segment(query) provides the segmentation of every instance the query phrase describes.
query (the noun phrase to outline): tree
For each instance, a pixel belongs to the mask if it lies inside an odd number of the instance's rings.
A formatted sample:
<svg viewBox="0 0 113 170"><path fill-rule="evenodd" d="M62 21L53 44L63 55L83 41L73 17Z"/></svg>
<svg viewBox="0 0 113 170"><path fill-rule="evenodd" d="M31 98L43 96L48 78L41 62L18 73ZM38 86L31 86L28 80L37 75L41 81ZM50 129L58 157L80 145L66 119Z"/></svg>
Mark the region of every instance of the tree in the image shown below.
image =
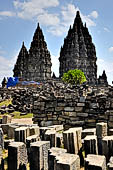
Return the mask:
<svg viewBox="0 0 113 170"><path fill-rule="evenodd" d="M85 82L86 82L86 78L84 74L85 73L80 70L76 69L74 70L70 70L66 73L63 74L62 80L65 82L69 83L73 85L79 85Z"/></svg>

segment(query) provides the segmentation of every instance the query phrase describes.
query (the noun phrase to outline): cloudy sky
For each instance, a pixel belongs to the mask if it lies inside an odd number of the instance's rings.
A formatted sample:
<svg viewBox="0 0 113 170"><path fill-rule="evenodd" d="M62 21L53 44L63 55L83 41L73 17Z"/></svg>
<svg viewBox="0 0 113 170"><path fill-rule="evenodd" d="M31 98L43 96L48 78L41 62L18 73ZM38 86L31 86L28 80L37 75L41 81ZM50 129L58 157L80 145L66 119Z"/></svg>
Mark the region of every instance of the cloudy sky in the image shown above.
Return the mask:
<svg viewBox="0 0 113 170"><path fill-rule="evenodd" d="M29 49L32 38L38 22L39 22L42 29L50 52L52 57L53 66L52 69L56 74L58 76L59 63L58 60L60 48L66 35L70 25L73 24L74 19L76 15L76 11L79 10L81 14L82 19L84 23L86 22L93 39L93 41L96 47L98 62L97 60L98 70L98 75L102 74L103 70L105 70L107 74L109 83L113 82L113 11L112 13L113 7L113 0L54 0L0 0L0 82L4 76L8 77L13 75L12 71L17 57L23 41L25 42L27 49Z"/></svg>

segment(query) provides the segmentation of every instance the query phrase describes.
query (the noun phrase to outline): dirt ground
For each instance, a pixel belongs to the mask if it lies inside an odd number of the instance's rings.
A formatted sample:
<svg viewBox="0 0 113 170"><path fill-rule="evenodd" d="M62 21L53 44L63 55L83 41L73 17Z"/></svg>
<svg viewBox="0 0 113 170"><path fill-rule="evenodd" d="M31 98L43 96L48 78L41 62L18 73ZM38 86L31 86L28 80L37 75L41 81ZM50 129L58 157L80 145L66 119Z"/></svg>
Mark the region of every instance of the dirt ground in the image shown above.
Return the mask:
<svg viewBox="0 0 113 170"><path fill-rule="evenodd" d="M24 124L33 124L32 118L23 118L21 119L12 119L11 123L15 123Z"/></svg>

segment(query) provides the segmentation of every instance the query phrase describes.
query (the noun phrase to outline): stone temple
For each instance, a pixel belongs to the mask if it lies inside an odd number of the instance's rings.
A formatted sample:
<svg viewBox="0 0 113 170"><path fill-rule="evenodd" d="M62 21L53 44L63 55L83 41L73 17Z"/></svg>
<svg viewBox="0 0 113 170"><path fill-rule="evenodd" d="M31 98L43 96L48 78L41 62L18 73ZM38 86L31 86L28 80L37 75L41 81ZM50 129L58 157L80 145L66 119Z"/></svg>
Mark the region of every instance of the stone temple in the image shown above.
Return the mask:
<svg viewBox="0 0 113 170"><path fill-rule="evenodd" d="M69 28L68 34L64 40L64 44L61 48L59 60L60 64L59 70L60 76L59 74L59 79L63 76L63 72L64 73L71 69L79 69L83 71L89 84L103 84L103 83L107 84L107 77L103 75L98 78L100 79L97 79L97 69L96 60L97 62L96 51L95 46L92 41L92 38L85 23L85 25L84 26L81 19L79 11L77 11L73 26ZM22 80L33 81L31 80L38 81L50 80L50 79L54 78L55 80L56 76L51 77L51 66L52 66L50 53L47 48L47 45L44 39L44 36L42 30L38 24L37 28L34 34L33 39L31 43L30 49L28 52L23 42L22 47L18 56L16 64L15 64L13 72L14 72L14 77L18 77L22 79Z"/></svg>
<svg viewBox="0 0 113 170"><path fill-rule="evenodd" d="M64 43L63 47L61 47L60 55L59 59L60 63L59 73L60 71L60 77L62 77L63 73L64 73L71 69L78 69L82 70L85 74L87 81L92 84L95 84L97 80L97 69L96 60L97 60L95 47L92 41L91 35L90 35L87 27L83 25L80 15L79 10L74 21L73 27L70 26L67 37L64 39Z"/></svg>
<svg viewBox="0 0 113 170"><path fill-rule="evenodd" d="M37 28L34 34L33 39L31 43L30 49L29 52L27 50L24 44L23 42L23 44L19 54L15 65L14 68L13 73L14 71L14 77L18 77L22 79L23 80L32 81L30 80L37 81L47 80L51 78L51 65L52 67L50 53L47 48L47 45L44 39L44 36L42 30L38 24Z"/></svg>

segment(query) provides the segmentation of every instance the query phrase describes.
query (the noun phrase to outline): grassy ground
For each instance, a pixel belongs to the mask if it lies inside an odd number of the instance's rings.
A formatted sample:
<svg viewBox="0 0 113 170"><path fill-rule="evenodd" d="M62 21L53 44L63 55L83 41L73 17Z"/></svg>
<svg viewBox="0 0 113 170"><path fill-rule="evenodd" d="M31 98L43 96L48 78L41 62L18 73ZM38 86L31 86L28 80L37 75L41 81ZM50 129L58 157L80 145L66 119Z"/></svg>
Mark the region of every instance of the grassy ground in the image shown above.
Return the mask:
<svg viewBox="0 0 113 170"><path fill-rule="evenodd" d="M20 112L16 112L16 111L12 113L14 116L13 118L17 119L26 118L32 118L33 117L33 113L29 113L26 115L20 115Z"/></svg>
<svg viewBox="0 0 113 170"><path fill-rule="evenodd" d="M0 102L0 107L5 106L3 105L8 106L10 104L12 104L12 99L8 99L2 102Z"/></svg>
<svg viewBox="0 0 113 170"><path fill-rule="evenodd" d="M33 114L31 113L26 114L28 115L20 115L20 112L16 111L12 113L14 116L13 118L15 119L28 118L32 118L33 116ZM12 99L8 99L2 102L0 102L0 107L5 106L3 105L8 106L10 104L12 104ZM0 119L3 115L2 116L0 112ZM3 114L6 115L8 115L8 113Z"/></svg>

